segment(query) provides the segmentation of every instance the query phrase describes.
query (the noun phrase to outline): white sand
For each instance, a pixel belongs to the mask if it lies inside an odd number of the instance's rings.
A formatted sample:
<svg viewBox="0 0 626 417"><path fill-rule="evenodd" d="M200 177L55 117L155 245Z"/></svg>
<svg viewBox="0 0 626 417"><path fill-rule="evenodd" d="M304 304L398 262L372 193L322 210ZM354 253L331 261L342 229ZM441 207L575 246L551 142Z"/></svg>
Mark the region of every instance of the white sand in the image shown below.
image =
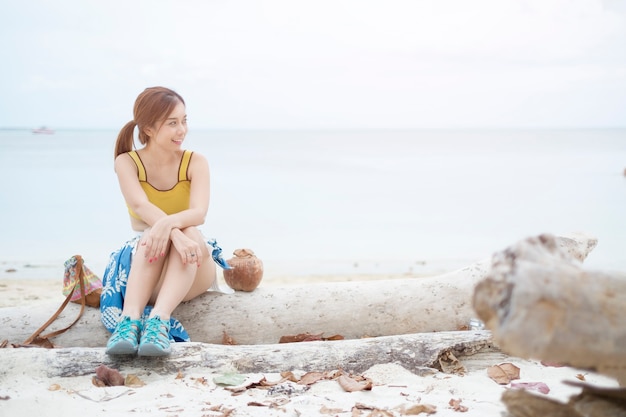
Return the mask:
<svg viewBox="0 0 626 417"><path fill-rule="evenodd" d="M247 388L236 394L229 388L216 385L213 379L226 371L197 367L183 373L160 373L157 361L152 366L136 362L125 363L119 370L124 376L135 375L146 385L139 387L97 387L92 384L94 374L74 377L50 377L35 358L39 349L8 349L0 349L0 416L34 416L44 413L48 417L81 415L90 416L249 416L394 416L409 415L408 410L421 403L436 406L436 416L501 416L505 409L499 398L507 386L498 384L488 377L486 369L490 366L510 361L520 368L520 378L517 382L543 382L550 388L549 397L565 401L580 390L563 384L563 380L578 381L582 378L592 384L609 387L618 386L613 379L596 374L567 367L547 367L536 361L510 357L502 353L482 353L460 359L468 372L464 376L439 372L418 376L395 364L383 364L372 367L362 375L372 380L374 385L371 391L345 392L336 380L323 380L306 387L287 381L271 391L267 388ZM60 288L60 279L48 280L5 280L0 281L0 307L40 303L63 299ZM301 277L299 282L309 282L313 280L376 279L376 276ZM262 380L277 381L282 377L278 374L247 374L245 385ZM263 285L287 285L283 278L273 277L264 281ZM449 404L450 400L461 400L460 404L468 408L466 412L455 411ZM299 375L303 373L298 370L284 369ZM298 281L290 279L289 285L297 285ZM18 356L8 353L19 351Z"/></svg>

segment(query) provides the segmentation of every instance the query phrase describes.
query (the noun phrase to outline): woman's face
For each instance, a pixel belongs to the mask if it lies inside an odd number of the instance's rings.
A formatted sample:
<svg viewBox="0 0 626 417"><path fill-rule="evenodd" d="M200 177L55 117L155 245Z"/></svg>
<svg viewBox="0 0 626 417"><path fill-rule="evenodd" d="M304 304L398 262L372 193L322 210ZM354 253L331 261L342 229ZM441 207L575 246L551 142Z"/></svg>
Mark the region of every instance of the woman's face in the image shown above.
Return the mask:
<svg viewBox="0 0 626 417"><path fill-rule="evenodd" d="M171 145L180 148L185 138L187 131L187 122L186 109L184 104L179 102L173 110L161 124L159 128L158 124L155 135L151 137L154 141L162 146L166 146Z"/></svg>

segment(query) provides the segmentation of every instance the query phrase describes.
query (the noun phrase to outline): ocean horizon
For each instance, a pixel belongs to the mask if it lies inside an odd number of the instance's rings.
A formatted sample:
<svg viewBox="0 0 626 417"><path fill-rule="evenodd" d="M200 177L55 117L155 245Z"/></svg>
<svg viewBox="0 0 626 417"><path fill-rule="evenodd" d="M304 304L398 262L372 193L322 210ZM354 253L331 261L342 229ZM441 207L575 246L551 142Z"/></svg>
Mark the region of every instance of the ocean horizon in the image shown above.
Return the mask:
<svg viewBox="0 0 626 417"><path fill-rule="evenodd" d="M626 210L626 129L557 129L283 130L194 130L192 126L183 147L205 154L211 167L211 201L206 223L201 227L207 237L215 237L228 259L236 248L252 248L269 268L286 274L423 273L442 271L481 260L523 238L541 233L564 234L580 231L598 238L598 244L585 263L594 268L626 271L624 214ZM0 278L54 278L68 257L80 253L95 273L101 274L111 252L133 235L113 167L113 149L118 130L56 130L53 135L34 135L28 130L0 129L0 176L2 182L0 228Z"/></svg>

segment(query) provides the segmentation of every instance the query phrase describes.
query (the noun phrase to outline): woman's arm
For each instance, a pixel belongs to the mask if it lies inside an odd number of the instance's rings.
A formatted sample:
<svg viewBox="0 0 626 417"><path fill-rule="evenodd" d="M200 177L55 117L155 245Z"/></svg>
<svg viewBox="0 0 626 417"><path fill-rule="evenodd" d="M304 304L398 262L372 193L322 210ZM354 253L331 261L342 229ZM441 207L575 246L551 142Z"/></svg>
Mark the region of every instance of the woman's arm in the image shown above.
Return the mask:
<svg viewBox="0 0 626 417"><path fill-rule="evenodd" d="M155 222L167 216L159 207L150 202L139 182L137 167L131 157L127 154L120 154L115 160L114 166L122 194L125 201L129 208L141 218L141 220L149 226L153 226Z"/></svg>

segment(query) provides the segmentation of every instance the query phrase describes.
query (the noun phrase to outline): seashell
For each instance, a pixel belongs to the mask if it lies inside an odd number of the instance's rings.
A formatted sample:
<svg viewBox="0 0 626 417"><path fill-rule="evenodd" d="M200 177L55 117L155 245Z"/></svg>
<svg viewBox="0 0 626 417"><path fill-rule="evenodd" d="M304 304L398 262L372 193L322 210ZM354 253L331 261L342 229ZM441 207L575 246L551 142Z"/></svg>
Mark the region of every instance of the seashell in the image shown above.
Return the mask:
<svg viewBox="0 0 626 417"><path fill-rule="evenodd" d="M233 269L224 269L223 273L226 283L235 290L250 292L257 288L261 281L263 274L263 264L261 259L257 258L251 249L237 249L233 252L234 257L226 261Z"/></svg>

